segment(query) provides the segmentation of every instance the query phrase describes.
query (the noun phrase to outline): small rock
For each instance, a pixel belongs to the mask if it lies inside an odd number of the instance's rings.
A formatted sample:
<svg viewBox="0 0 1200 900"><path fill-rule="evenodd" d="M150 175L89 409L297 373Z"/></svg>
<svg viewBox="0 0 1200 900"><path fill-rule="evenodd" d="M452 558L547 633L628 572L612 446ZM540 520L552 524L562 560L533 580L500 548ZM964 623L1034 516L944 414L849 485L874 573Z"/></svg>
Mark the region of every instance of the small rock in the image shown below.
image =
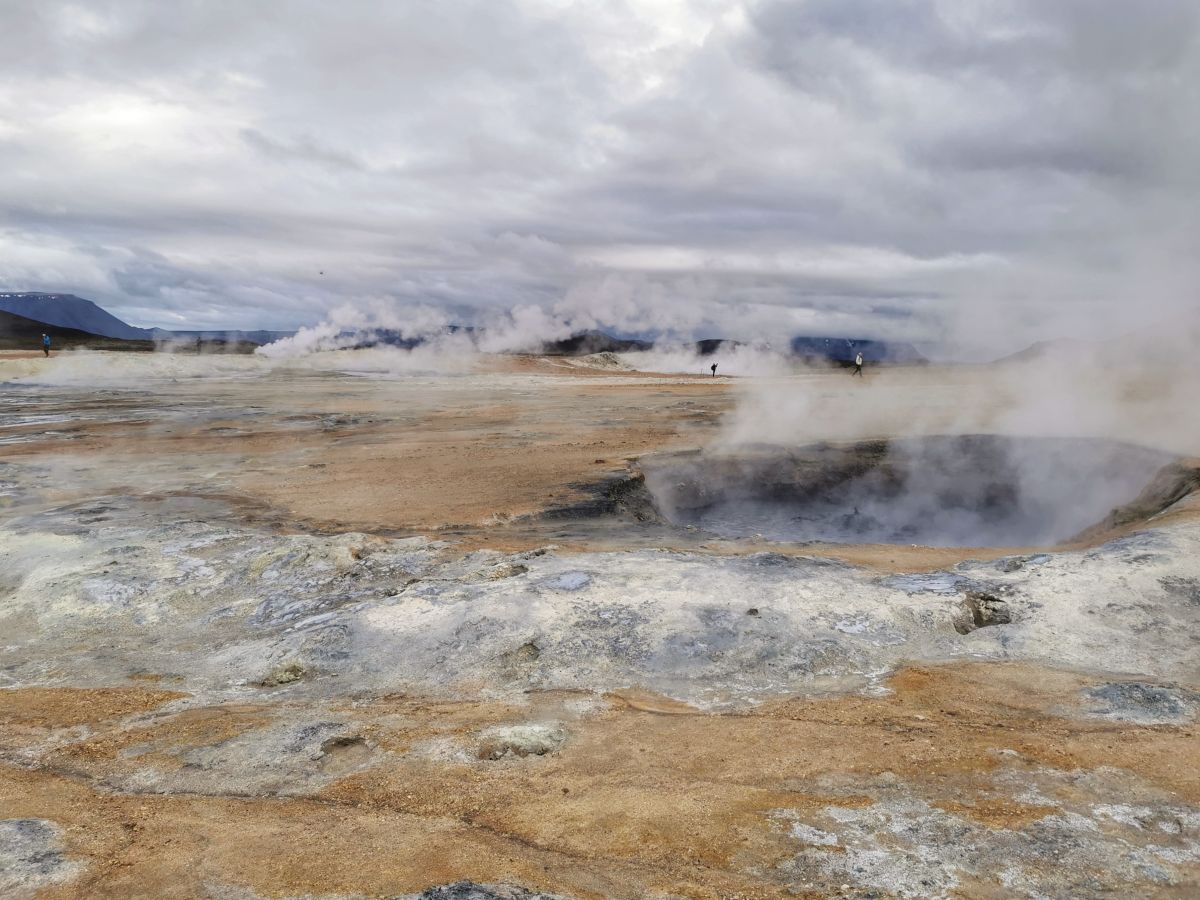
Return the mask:
<svg viewBox="0 0 1200 900"><path fill-rule="evenodd" d="M280 686L298 681L308 672L303 665L297 661L291 660L282 663L269 672L266 677L262 680L261 684L266 687Z"/></svg>
<svg viewBox="0 0 1200 900"><path fill-rule="evenodd" d="M485 729L480 733L480 742L477 754L478 758L484 760L498 760L507 756L524 757L532 755L541 756L558 750L565 742L566 733L562 726L555 723L496 726Z"/></svg>
<svg viewBox="0 0 1200 900"><path fill-rule="evenodd" d="M959 605L959 610L955 615L953 623L956 631L965 635L979 628L1012 623L1011 614L1007 603L994 595L979 591L968 591Z"/></svg>
<svg viewBox="0 0 1200 900"><path fill-rule="evenodd" d="M528 679L534 674L536 664L542 654L542 650L534 641L530 640L500 655L498 662L507 676L514 679Z"/></svg>
<svg viewBox="0 0 1200 900"><path fill-rule="evenodd" d="M487 577L491 580L498 580L517 576L525 574L529 571L528 567L519 563L507 563L496 566L489 571Z"/></svg>
<svg viewBox="0 0 1200 900"><path fill-rule="evenodd" d="M758 608L752 608L747 609L746 614L747 615L752 617L756 617L760 616L760 612Z"/></svg>

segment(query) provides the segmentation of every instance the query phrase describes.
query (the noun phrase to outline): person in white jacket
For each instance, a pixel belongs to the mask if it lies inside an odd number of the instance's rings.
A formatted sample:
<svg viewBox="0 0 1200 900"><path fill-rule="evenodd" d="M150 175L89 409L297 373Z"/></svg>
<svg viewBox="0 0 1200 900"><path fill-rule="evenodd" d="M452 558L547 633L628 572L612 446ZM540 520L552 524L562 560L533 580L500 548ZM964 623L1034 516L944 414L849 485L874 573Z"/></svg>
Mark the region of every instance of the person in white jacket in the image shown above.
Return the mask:
<svg viewBox="0 0 1200 900"><path fill-rule="evenodd" d="M856 374L864 378L862 370L864 359L861 351L857 353L854 363L854 368L852 372L852 376Z"/></svg>

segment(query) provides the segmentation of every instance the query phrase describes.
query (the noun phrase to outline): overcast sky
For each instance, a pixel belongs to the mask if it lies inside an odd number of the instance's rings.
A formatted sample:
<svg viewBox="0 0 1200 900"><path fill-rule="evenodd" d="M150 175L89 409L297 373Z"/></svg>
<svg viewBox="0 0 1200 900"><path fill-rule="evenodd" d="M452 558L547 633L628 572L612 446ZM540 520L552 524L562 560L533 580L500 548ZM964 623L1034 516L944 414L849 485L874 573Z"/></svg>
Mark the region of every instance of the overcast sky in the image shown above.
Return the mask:
<svg viewBox="0 0 1200 900"><path fill-rule="evenodd" d="M343 303L439 306L461 321L524 305L618 329L751 337L807 332L918 338L1005 333L1047 337L1074 328L1119 328L1155 313L1199 308L1200 4L1193 0L755 0L482 0L147 2L0 0L0 289L70 291L96 300L136 325L294 328Z"/></svg>

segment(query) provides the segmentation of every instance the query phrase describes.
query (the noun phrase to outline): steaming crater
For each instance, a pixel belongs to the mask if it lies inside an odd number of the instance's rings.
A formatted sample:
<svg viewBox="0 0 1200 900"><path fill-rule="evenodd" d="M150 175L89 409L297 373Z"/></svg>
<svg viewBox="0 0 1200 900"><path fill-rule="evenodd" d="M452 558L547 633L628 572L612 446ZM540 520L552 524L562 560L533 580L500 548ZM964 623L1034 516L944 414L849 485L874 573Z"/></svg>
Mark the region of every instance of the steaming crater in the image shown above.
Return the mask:
<svg viewBox="0 0 1200 900"><path fill-rule="evenodd" d="M692 453L661 456L642 461L646 487L658 512L672 524L698 528L726 538L756 536L786 542L897 543L947 547L1052 545L1151 516L1200 486L1200 473L1166 453L1106 440L976 435L869 441L843 445L821 444L798 448L756 446L737 453Z"/></svg>

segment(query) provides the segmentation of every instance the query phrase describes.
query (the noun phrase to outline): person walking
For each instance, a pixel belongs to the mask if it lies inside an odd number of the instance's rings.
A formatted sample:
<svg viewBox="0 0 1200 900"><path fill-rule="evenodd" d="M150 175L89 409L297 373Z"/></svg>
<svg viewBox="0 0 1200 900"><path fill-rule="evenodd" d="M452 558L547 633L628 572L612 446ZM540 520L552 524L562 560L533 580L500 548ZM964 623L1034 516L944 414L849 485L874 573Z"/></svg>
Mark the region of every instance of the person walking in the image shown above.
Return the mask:
<svg viewBox="0 0 1200 900"><path fill-rule="evenodd" d="M43 333L42 338L42 346L45 357L50 357L51 340L50 336L46 333Z"/></svg>
<svg viewBox="0 0 1200 900"><path fill-rule="evenodd" d="M864 361L863 355L860 350L857 354L854 363L854 369L852 372L852 376L857 375L864 378L862 369Z"/></svg>
<svg viewBox="0 0 1200 900"><path fill-rule="evenodd" d="M717 363L713 363L710 368L712 372L712 377L716 377L718 365Z"/></svg>

